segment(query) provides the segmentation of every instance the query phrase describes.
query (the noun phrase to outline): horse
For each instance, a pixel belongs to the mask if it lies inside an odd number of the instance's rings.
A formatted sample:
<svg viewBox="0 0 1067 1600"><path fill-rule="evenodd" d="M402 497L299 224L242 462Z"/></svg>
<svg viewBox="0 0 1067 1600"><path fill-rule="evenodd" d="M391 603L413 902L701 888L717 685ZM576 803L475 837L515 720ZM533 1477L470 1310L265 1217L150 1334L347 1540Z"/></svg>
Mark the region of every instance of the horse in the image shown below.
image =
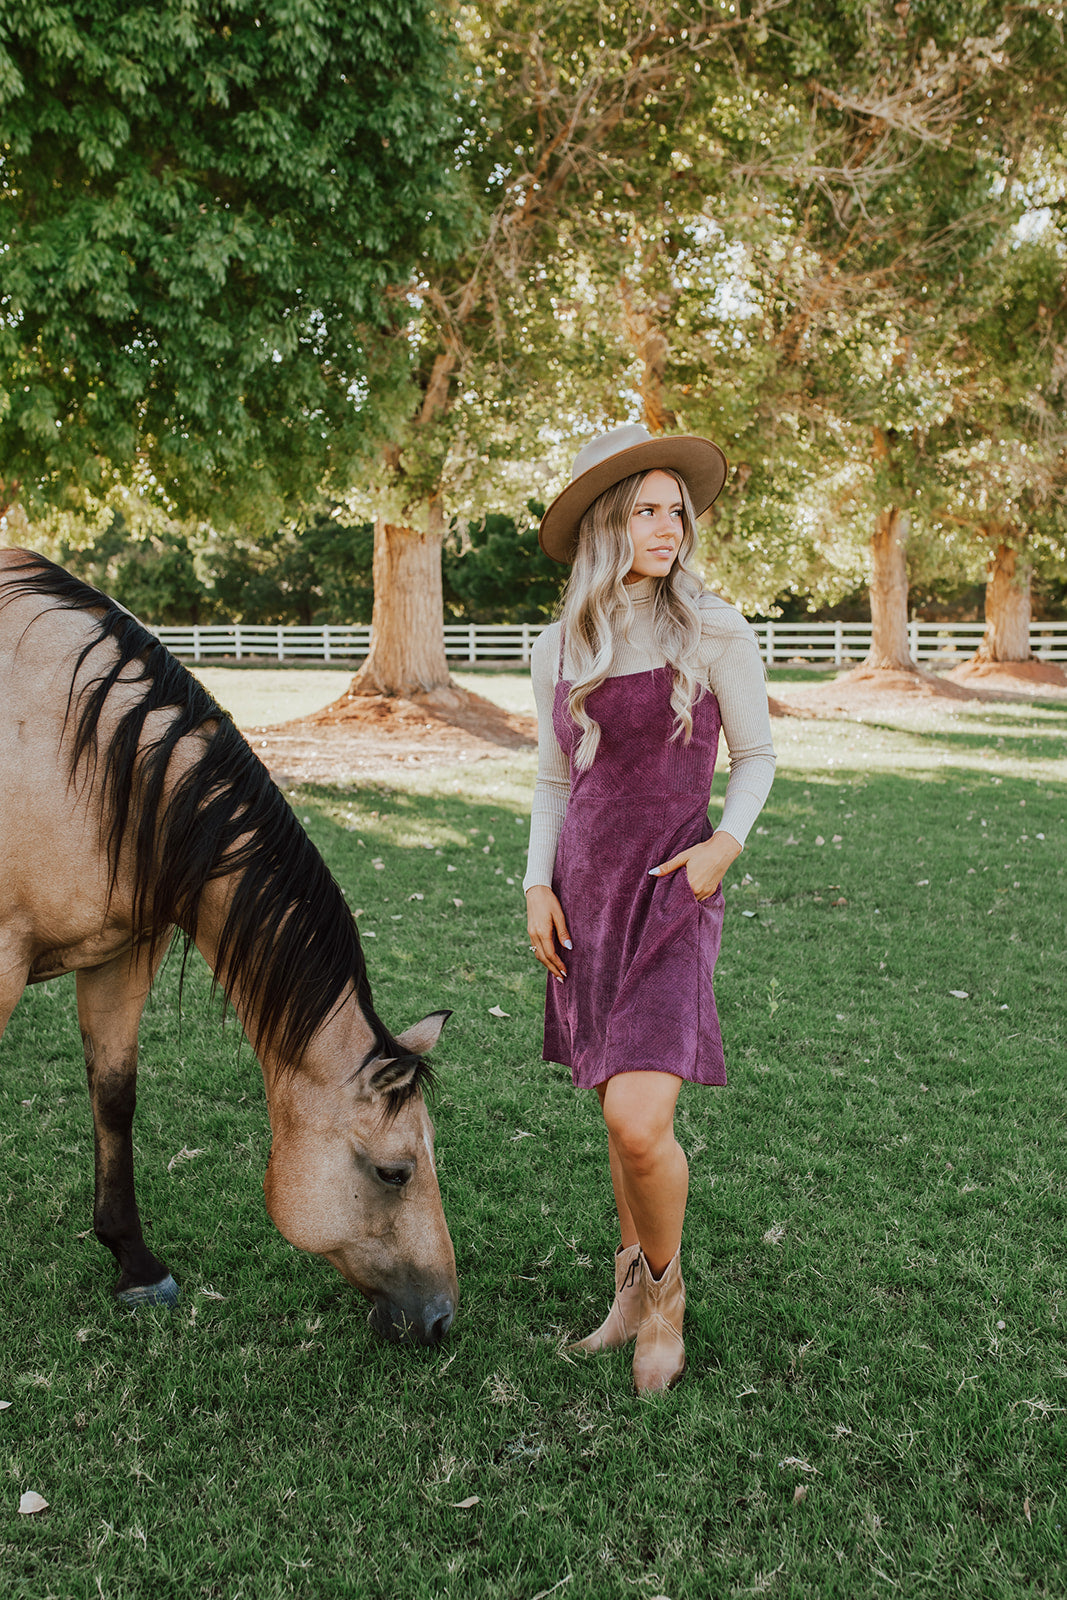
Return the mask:
<svg viewBox="0 0 1067 1600"><path fill-rule="evenodd" d="M177 1302L174 1276L145 1243L135 1194L132 1140L140 1019L152 982L175 937L183 943L182 970L193 946L205 957L225 1004L232 1006L261 1065L273 1143L263 1184L268 1214L288 1242L330 1261L371 1303L370 1326L387 1338L437 1345L452 1323L458 1298L455 1257L440 1198L426 1096L433 1074L425 1059L450 1013L437 1010L394 1037L376 1014L356 923L340 889L266 770L226 713L195 678L122 606L36 553L0 550L0 1036L25 986L73 971L95 1134L94 1233L119 1264L115 1294L126 1307Z"/></svg>

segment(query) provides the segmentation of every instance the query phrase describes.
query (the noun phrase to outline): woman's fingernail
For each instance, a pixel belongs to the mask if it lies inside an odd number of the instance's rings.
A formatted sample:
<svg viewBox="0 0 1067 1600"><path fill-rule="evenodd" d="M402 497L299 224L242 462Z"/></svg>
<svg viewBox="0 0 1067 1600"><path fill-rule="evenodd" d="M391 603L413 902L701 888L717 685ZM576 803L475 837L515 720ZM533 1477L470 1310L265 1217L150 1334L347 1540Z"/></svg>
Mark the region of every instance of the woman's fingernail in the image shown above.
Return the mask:
<svg viewBox="0 0 1067 1600"><path fill-rule="evenodd" d="M568 938L562 941L563 945L566 949L571 950L573 947L572 943Z"/></svg>
<svg viewBox="0 0 1067 1600"><path fill-rule="evenodd" d="M562 976L557 974L556 977L556 981L562 984L564 980Z"/></svg>
<svg viewBox="0 0 1067 1600"><path fill-rule="evenodd" d="M660 875L660 870L658 867L653 869L649 869L648 875L652 876L656 876Z"/></svg>

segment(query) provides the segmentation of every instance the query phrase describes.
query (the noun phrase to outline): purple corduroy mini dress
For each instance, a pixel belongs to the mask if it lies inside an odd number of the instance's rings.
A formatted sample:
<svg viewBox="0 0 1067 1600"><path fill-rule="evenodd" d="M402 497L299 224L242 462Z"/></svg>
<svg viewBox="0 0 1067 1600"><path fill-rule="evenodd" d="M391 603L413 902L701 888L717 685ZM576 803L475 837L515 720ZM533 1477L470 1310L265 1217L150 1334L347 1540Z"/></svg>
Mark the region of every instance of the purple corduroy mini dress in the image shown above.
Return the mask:
<svg viewBox="0 0 1067 1600"><path fill-rule="evenodd" d="M557 850L552 886L564 909L574 949L565 953L566 980L547 979L544 1058L570 1067L575 1087L593 1087L624 1071L665 1071L687 1080L718 1086L727 1081L713 988L713 975L721 940L725 900L721 888L705 902L696 900L683 867L663 879L649 876L650 869L707 838L713 831L707 815L721 724L718 700L707 690L693 703L693 734L688 743L673 739L672 668L664 667L608 679L587 697L586 709L602 730L592 767L577 771L573 756L581 735L566 704L570 684L561 678L555 693L552 724L570 764L570 796Z"/></svg>

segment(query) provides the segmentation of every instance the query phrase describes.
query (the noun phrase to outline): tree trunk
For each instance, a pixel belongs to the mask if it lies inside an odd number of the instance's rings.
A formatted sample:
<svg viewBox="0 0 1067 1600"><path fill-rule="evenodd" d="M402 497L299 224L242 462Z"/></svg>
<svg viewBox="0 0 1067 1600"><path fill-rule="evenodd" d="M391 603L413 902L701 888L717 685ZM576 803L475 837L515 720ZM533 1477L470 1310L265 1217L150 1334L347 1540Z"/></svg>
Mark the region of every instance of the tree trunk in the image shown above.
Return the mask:
<svg viewBox="0 0 1067 1600"><path fill-rule="evenodd" d="M883 669L915 671L915 665L911 658L908 633L908 586L906 566L906 550L910 529L910 515L895 505L878 516L870 545L872 565L870 589L872 627L870 650L860 670Z"/></svg>
<svg viewBox="0 0 1067 1600"><path fill-rule="evenodd" d="M977 663L1024 662L1031 660L1030 638L1032 565L1025 552L1000 540L990 556L985 597L985 634L973 660Z"/></svg>
<svg viewBox="0 0 1067 1600"><path fill-rule="evenodd" d="M433 503L425 533L377 519L374 530L372 640L369 655L352 682L351 689L355 694L410 697L417 693L448 689L450 681L444 643L441 556L444 528L440 507Z"/></svg>

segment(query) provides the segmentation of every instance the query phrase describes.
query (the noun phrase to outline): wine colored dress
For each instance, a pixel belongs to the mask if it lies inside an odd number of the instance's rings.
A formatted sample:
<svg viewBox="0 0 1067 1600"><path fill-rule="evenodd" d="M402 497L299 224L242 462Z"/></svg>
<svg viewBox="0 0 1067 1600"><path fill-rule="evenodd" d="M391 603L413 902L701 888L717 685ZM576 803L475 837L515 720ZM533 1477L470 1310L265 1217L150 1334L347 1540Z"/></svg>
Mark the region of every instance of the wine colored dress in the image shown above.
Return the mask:
<svg viewBox="0 0 1067 1600"><path fill-rule="evenodd" d="M574 949L563 953L567 976L563 984L549 976L546 996L544 1059L570 1066L575 1087L591 1087L625 1071L664 1071L694 1082L722 1086L727 1079L712 983L723 925L724 897L720 887L710 899L697 901L683 866L664 878L649 876L649 870L708 838L713 831L707 814L721 726L719 701L707 690L694 701L692 739L671 738L675 716L670 704L674 674L669 666L607 679L586 700L586 709L602 730L593 766L582 772L573 764L580 733L567 708L568 683L559 677L552 711L555 734L570 766L571 789L557 849L552 886L563 907Z"/></svg>

